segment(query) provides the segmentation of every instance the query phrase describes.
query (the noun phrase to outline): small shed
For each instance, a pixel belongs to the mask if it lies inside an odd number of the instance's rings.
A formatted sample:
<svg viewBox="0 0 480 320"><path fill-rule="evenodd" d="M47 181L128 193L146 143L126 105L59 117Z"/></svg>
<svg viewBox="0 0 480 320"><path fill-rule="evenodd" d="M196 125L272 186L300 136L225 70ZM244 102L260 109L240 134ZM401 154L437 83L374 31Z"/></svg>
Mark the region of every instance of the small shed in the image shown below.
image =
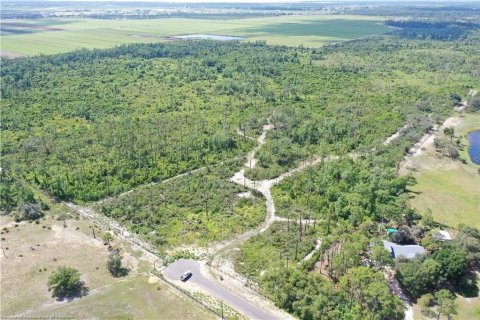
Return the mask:
<svg viewBox="0 0 480 320"><path fill-rule="evenodd" d="M391 227L387 229L387 235L389 235L397 232L397 229L395 228Z"/></svg>
<svg viewBox="0 0 480 320"><path fill-rule="evenodd" d="M440 241L448 241L452 240L452 238L449 232L445 230L436 230L433 234L436 239Z"/></svg>
<svg viewBox="0 0 480 320"><path fill-rule="evenodd" d="M383 240L382 243L383 241L384 248L390 252L392 256L392 258L397 258L402 257L408 259L412 259L416 256L425 254L425 250L422 246L416 245L399 245L395 243L389 241Z"/></svg>

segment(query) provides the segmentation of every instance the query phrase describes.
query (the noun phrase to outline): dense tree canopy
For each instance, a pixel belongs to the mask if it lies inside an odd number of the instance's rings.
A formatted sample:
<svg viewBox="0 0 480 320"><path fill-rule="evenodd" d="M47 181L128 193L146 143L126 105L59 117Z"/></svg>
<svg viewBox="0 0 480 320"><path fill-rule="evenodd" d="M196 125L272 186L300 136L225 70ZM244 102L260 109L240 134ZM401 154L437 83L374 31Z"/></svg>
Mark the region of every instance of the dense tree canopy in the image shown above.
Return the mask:
<svg viewBox="0 0 480 320"><path fill-rule="evenodd" d="M264 280L267 285L266 289L272 296L276 304L302 319L384 319L399 320L404 318L404 310L401 301L390 293L387 283L382 274L374 271L366 266L352 269L340 279L340 285L336 288L316 275L293 269L281 269L267 273Z"/></svg>
<svg viewBox="0 0 480 320"><path fill-rule="evenodd" d="M260 166L252 175L273 176L314 154L340 154L354 150L365 150L376 145L407 122L411 127L407 134L421 134L428 114L435 119L447 114L452 108L452 94L463 94L474 84L475 68L478 63L478 47L465 40L454 53L444 43L407 41L392 37L383 37L373 40L356 41L313 50L301 48L271 47L259 42L250 44L188 41L184 42L128 45L106 50L83 50L60 55L2 61L1 79L2 113L2 159L7 169L16 168L24 179L62 199L89 201L120 193L138 185L161 180L192 169L237 157L251 147L251 141L237 134L237 128L244 128L248 136L255 136L268 117L276 128L259 154Z"/></svg>

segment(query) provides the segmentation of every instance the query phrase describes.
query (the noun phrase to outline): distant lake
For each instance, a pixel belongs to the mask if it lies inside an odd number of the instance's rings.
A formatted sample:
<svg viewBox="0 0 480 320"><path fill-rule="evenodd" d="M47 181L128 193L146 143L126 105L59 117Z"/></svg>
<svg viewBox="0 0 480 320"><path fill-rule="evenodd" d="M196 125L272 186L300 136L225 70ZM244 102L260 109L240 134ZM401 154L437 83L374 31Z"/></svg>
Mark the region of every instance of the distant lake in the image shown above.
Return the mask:
<svg viewBox="0 0 480 320"><path fill-rule="evenodd" d="M214 40L229 41L236 40L240 40L244 37L232 36L221 35L209 34L189 34L191 35L186 35L174 36L174 38L187 39L199 39Z"/></svg>
<svg viewBox="0 0 480 320"><path fill-rule="evenodd" d="M468 139L470 142L470 144L468 152L470 157L473 163L480 164L480 130L477 131L474 131L468 134Z"/></svg>

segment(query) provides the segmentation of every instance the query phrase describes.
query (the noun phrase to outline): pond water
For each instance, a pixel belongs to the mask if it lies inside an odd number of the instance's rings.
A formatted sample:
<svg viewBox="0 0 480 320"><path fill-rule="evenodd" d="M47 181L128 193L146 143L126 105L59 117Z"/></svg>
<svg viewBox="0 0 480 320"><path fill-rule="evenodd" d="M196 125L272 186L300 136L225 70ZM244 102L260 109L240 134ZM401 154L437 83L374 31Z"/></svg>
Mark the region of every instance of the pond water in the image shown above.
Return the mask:
<svg viewBox="0 0 480 320"><path fill-rule="evenodd" d="M226 41L239 40L243 38L244 37L232 36L221 35L209 34L192 34L188 35L185 35L175 36L175 38L186 39L197 39L216 40Z"/></svg>
<svg viewBox="0 0 480 320"><path fill-rule="evenodd" d="M471 158L472 162L477 163L475 164L480 164L480 130L479 130L469 133L467 137L470 143L469 150L468 150L470 158Z"/></svg>

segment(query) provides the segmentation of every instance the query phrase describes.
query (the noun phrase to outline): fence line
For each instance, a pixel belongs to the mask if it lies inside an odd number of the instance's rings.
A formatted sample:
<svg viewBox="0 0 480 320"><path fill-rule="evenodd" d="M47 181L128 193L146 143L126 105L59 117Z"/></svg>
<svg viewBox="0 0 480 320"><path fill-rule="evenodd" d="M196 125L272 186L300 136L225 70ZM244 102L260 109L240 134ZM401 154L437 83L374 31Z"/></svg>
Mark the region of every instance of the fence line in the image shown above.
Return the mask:
<svg viewBox="0 0 480 320"><path fill-rule="evenodd" d="M135 235L129 232L129 235L125 235L122 227L118 226L113 223L108 222L86 214L82 214L76 207L73 207L78 214L85 219L90 221L102 229L116 231L117 236L128 242L132 243L138 246L142 249L153 255L160 260L162 267L164 262L157 252L153 250ZM171 287L172 287L178 291L182 294L187 296L199 305L215 315L223 319L223 316L221 312L219 312L191 294L189 291L182 288L172 282L168 281L163 275L163 274L154 268L151 272Z"/></svg>
<svg viewBox="0 0 480 320"><path fill-rule="evenodd" d="M216 310L203 301L199 299L193 295L189 291L184 289L170 281L165 278L162 273L154 269L152 272L155 275L172 287L174 288L181 293L185 295L201 306L222 319L224 319L224 315L220 312Z"/></svg>

